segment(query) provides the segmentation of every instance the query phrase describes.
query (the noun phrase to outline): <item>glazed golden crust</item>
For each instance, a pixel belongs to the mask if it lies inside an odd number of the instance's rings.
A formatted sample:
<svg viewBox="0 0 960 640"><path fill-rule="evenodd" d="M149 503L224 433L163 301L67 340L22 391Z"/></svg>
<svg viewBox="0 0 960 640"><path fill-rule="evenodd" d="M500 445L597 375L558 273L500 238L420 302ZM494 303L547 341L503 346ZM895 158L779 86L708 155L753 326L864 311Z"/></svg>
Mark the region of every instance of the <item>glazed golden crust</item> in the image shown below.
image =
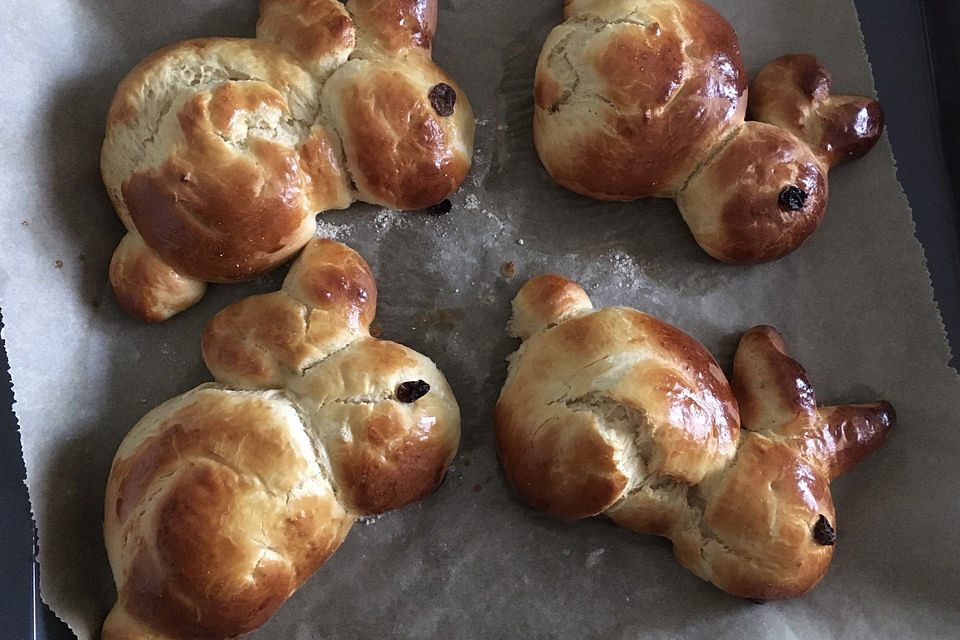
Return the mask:
<svg viewBox="0 0 960 640"><path fill-rule="evenodd" d="M781 257L802 244L818 227L823 217L828 196L826 169L807 147L799 144L790 133L761 122L748 122L740 128L716 154L692 176L677 202L682 215L700 246L716 259L731 263L761 263ZM781 193L791 187L800 189L805 194L802 206L795 211L781 203Z"/></svg>
<svg viewBox="0 0 960 640"><path fill-rule="evenodd" d="M498 451L506 473L520 497L537 509L571 520L603 513L630 529L671 538L677 559L694 573L736 596L764 599L790 598L808 591L823 577L832 555L837 526L828 482L874 450L889 432L895 415L887 402L819 408L803 368L787 356L782 338L771 327L757 327L745 334L736 354L732 389L713 357L700 344L679 330L639 311L614 307L593 310L584 292L573 282L551 274L532 279L517 293L509 333L523 335L524 343L510 359L508 375L495 412Z"/></svg>
<svg viewBox="0 0 960 640"><path fill-rule="evenodd" d="M597 3L571 15L549 36L539 60L535 84L535 141L542 161L553 178L570 189L599 199L618 200L675 195L709 149L743 118L745 110L746 78L735 33L719 14L699 0Z"/></svg>
<svg viewBox="0 0 960 640"><path fill-rule="evenodd" d="M520 338L524 340L564 318L593 308L588 296L580 286L566 278L552 274L544 274L535 277L519 291L512 304L513 311L508 330L509 335Z"/></svg>
<svg viewBox="0 0 960 640"><path fill-rule="evenodd" d="M237 38L199 38L171 44L149 55L135 66L121 81L111 103L107 118L107 132L109 137L111 129L121 124L131 127L150 125L140 120L159 120L165 107L169 107L165 93L160 103L150 99L150 91L165 88L167 81L191 82L198 80L197 87L212 80L234 78L238 81L252 79L266 83L286 95L299 94L299 98L306 104L311 98L304 93L314 89L307 73L279 49L266 41ZM210 65L209 69L197 69L204 61ZM170 74L184 74L183 78L173 78Z"/></svg>
<svg viewBox="0 0 960 640"><path fill-rule="evenodd" d="M430 53L437 22L437 0L348 0L347 6L359 28L369 39L371 45L391 51L400 51L410 48L420 49Z"/></svg>
<svg viewBox="0 0 960 640"><path fill-rule="evenodd" d="M315 233L311 204L305 193L309 181L301 168L297 152L276 142L252 138L245 154L236 153L225 137L234 133L244 113L261 109L278 109L283 116L291 115L282 96L270 86L260 82L224 83L209 91L196 94L176 113L185 143L172 152L158 169L132 173L120 187L131 221L145 242L175 269L198 279L219 282L241 281L262 272L288 257Z"/></svg>
<svg viewBox="0 0 960 640"><path fill-rule="evenodd" d="M354 22L342 3L319 0L260 0L259 17L256 28L257 38L272 42L291 54L306 68L319 77L328 76L336 67L343 63L356 44L356 30Z"/></svg>
<svg viewBox="0 0 960 640"><path fill-rule="evenodd" d="M113 254L109 272L110 282L117 283L114 289L121 307L132 316L148 321L162 320L174 314L179 309L191 306L203 296L207 285L205 281L183 276L167 263L136 234L126 234Z"/></svg>
<svg viewBox="0 0 960 640"><path fill-rule="evenodd" d="M433 492L441 483L457 446L457 432L450 427L451 421L443 405L450 402L450 391L432 383L430 393L413 408L404 403L388 398L376 403L360 404L333 402L320 408L314 419L318 423L324 422L330 430L339 430L342 424L350 429L350 437L331 439L328 449L333 471L342 482L342 500L360 515L377 514L415 502Z"/></svg>
<svg viewBox="0 0 960 640"><path fill-rule="evenodd" d="M360 198L364 201L400 209L425 208L441 201L457 188L469 169L472 144L472 113L467 109L456 110L450 115L441 115L430 102L432 89L442 83L452 90L458 101L463 94L457 84L423 55L414 53L382 59L350 60L328 83L324 90L324 103L329 105L331 121L342 134L348 169Z"/></svg>
<svg viewBox="0 0 960 640"><path fill-rule="evenodd" d="M564 22L551 32L542 48L534 85L534 138L541 161L552 178L573 191L602 200L630 200L648 196L674 198L696 241L712 256L730 263L756 263L775 259L799 247L819 225L826 207L828 169L840 160L857 158L870 150L882 131L883 115L878 103L866 97L831 95L830 73L812 56L796 54L779 58L760 72L750 92L749 109L758 122L744 122L748 104L746 78L735 32L717 12L698 0L567 0L564 9ZM787 185L798 190L782 196Z"/></svg>
<svg viewBox="0 0 960 640"><path fill-rule="evenodd" d="M177 43L148 56L120 83L109 112L101 163L105 187L135 244L146 244L162 263L125 266L121 254L111 282L124 307L149 320L162 320L196 302L196 297L171 295L171 270L181 277L207 282L235 282L272 269L295 253L314 235L316 212L348 206L358 198L397 209L425 208L445 199L461 184L471 163L474 123L467 96L431 60L429 43L436 26L436 0L357 0L345 6L335 0L262 0L256 39L210 38ZM432 96L440 84L446 89L439 111Z"/></svg>
<svg viewBox="0 0 960 640"><path fill-rule="evenodd" d="M203 335L202 346L204 361L216 379L239 388L279 388L288 384L288 378L303 371L367 331L375 312L377 295L375 283L368 266L358 254L341 243L310 243L291 269L281 291L244 299L219 312L209 323Z"/></svg>
<svg viewBox="0 0 960 640"><path fill-rule="evenodd" d="M118 590L118 602L104 626L104 640L135 638L232 638L261 625L336 549L358 515L378 513L414 502L437 488L457 449L460 413L449 386L431 361L406 347L370 337L367 330L375 312L376 288L368 266L359 255L337 242L314 240L291 269L281 291L240 301L214 317L203 337L204 358L217 380L157 406L135 426L117 451L106 491L104 535ZM430 388L418 398L402 397L397 389L406 381L424 381Z"/></svg>
<svg viewBox="0 0 960 640"><path fill-rule="evenodd" d="M132 617L149 622L154 628L173 637L234 637L258 627L338 546L355 518L343 509L323 476L293 406L274 396L255 396L210 387L193 392L187 403L181 397L159 407L148 418L152 434L127 456L116 460L108 487L105 531L119 585L118 602Z"/></svg>
<svg viewBox="0 0 960 640"><path fill-rule="evenodd" d="M827 478L788 447L758 434L745 432L732 465L711 486L701 489L706 498L699 530L688 527L677 534L674 548L677 559L699 576L709 580L724 591L741 597L767 600L795 597L815 586L826 572L834 546L818 544L812 533L821 515L833 526L836 521Z"/></svg>
<svg viewBox="0 0 960 640"><path fill-rule="evenodd" d="M540 509L571 520L598 514L613 505L628 488L628 483L642 472L653 478L671 477L694 485L709 473L723 467L734 454L739 425L735 402L721 370L707 351L689 336L653 317L631 309L607 308L568 318L528 338L512 360L510 372L496 409L498 449L508 476L521 497ZM566 294L556 283L559 276L539 277L521 288L514 309L523 309L525 302L542 300L545 294L536 289ZM580 287L567 280L567 288Z"/></svg>
<svg viewBox="0 0 960 640"><path fill-rule="evenodd" d="M753 118L781 127L805 141L828 167L843 161L857 159L869 151L882 133L884 121L882 108L876 100L862 96L832 95L832 75L814 56L803 54L790 54L777 59L765 67L757 76L750 88L749 110Z"/></svg>
<svg viewBox="0 0 960 640"><path fill-rule="evenodd" d="M787 355L782 337L771 326L759 326L748 331L741 340L734 362L732 386L739 403L743 420L754 431L775 433L812 462L831 480L848 470L878 447L886 438L895 420L895 410L889 402L881 401L872 403L817 407L813 388L804 369Z"/></svg>

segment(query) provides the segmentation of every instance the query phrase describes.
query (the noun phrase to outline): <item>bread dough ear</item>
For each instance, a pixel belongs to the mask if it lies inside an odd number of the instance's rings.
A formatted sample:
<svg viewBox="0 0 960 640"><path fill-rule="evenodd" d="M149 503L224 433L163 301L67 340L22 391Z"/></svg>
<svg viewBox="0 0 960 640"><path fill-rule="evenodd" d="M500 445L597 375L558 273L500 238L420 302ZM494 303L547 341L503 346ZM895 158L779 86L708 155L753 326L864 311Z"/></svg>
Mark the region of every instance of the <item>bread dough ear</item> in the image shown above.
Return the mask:
<svg viewBox="0 0 960 640"><path fill-rule="evenodd" d="M884 118L882 108L876 100L868 97L832 94L832 77L828 69L813 56L805 54L790 54L778 58L762 69L750 87L749 114L757 120L775 125L791 133L805 142L828 168L842 161L858 159L868 152L878 140L883 130Z"/></svg>
<svg viewBox="0 0 960 640"><path fill-rule="evenodd" d="M848 470L874 450L885 440L895 420L894 408L887 402L817 407L814 390L803 367L789 357L781 335L770 326L759 326L748 331L742 338L735 356L732 386L739 403L743 427L787 442L801 456L817 467L831 480Z"/></svg>
<svg viewBox="0 0 960 640"><path fill-rule="evenodd" d="M364 39L371 47L385 51L430 54L437 23L437 0L348 0L346 6L364 35Z"/></svg>
<svg viewBox="0 0 960 640"><path fill-rule="evenodd" d="M261 0L259 10L260 14L256 27L256 37L273 43L293 56L320 81L324 80L346 61L356 45L356 27L342 2L335 0Z"/></svg>

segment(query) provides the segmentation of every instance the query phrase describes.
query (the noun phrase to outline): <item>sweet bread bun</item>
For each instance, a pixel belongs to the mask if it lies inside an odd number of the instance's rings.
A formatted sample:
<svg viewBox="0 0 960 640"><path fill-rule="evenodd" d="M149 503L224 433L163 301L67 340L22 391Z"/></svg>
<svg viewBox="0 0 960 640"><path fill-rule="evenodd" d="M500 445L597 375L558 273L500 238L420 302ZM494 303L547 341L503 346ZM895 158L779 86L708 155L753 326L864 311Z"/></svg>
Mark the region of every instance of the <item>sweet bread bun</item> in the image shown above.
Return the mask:
<svg viewBox="0 0 960 640"><path fill-rule="evenodd" d="M439 486L458 446L460 419L458 406L444 376L428 358L403 346L371 337L368 330L376 308L376 286L365 260L345 246L328 240L314 240L302 251L279 292L247 298L223 310L209 323L203 338L203 356L217 382L202 385L150 411L124 439L115 457L106 489L104 537L119 596L103 627L103 640L231 639L257 628L335 551L358 516L381 513L419 500Z"/></svg>
<svg viewBox="0 0 960 640"><path fill-rule="evenodd" d="M787 356L782 338L772 327L754 327L743 336L735 357L732 387L708 350L680 330L638 310L616 307L594 309L580 285L560 276L544 274L524 284L514 301L508 332L524 341L510 359L508 375L495 410L497 447L506 474L519 496L533 507L568 520L603 514L631 529L672 539L676 559L698 576L734 595L762 600L796 597L813 587L825 574L836 542L836 519L828 483L863 459L884 440L894 420L893 408L886 402L818 408L804 368Z"/></svg>
<svg viewBox="0 0 960 640"><path fill-rule="evenodd" d="M714 258L733 263L759 263L781 257L804 242L821 222L827 199L827 170L838 162L860 157L872 147L883 130L883 113L875 99L831 94L831 74L810 55L788 55L776 60L759 73L749 93L737 36L720 14L700 0L567 0L563 20L546 38L537 66L534 90L534 139L540 159L553 179L577 193L604 200L631 200L644 197L673 198L698 243ZM748 108L755 121L744 122Z"/></svg>
<svg viewBox="0 0 960 640"><path fill-rule="evenodd" d="M109 111L100 168L107 191L129 234L111 262L111 283L124 309L145 320L162 320L194 304L203 294L207 282L237 282L267 271L296 253L315 234L315 214L326 209L343 209L358 199L396 209L420 209L439 203L459 187L471 163L474 123L469 103L457 84L431 60L431 44L436 25L436 0L351 0L345 5L335 0L262 0L256 38L208 38L177 43L152 54L135 67L120 84Z"/></svg>

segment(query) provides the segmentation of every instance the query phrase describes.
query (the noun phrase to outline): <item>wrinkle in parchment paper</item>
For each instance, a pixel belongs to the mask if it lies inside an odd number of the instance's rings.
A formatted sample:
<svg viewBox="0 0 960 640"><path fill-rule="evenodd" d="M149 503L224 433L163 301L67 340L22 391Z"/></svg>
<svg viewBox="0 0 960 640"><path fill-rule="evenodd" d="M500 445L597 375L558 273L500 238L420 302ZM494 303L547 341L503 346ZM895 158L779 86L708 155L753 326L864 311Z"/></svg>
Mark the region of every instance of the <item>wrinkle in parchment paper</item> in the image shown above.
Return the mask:
<svg viewBox="0 0 960 640"><path fill-rule="evenodd" d="M365 255L378 278L382 334L431 356L446 374L462 407L464 436L446 484L424 501L355 527L333 557L251 638L406 637L802 638L873 637L957 637L960 605L960 516L957 429L960 424L960 383L946 364L947 347L908 208L886 139L864 159L831 171L831 199L823 226L799 251L775 263L753 267L722 266L699 250L670 202L603 203L578 196L554 185L540 165L532 146L532 79L540 45L561 14L561 0L443 0L434 57L467 91L478 118L475 164L446 217L394 212L363 205L320 215L320 233L347 243ZM601 518L566 524L520 504L503 477L494 450L491 412L505 374L504 358L517 345L503 333L511 299L524 279L547 270L581 281L597 304L632 305L677 325L704 343L727 368L740 333L758 323L774 324L784 333L794 356L807 367L822 403L892 400L899 413L897 429L881 450L833 485L840 539L831 569L820 586L799 600L758 606L726 595L688 573L672 559L667 541L626 531ZM0 94L3 217L0 223L0 295L32 505L39 529L42 596L81 638L95 637L114 595L101 534L103 491L113 453L124 435L149 408L210 378L199 355L201 329L218 310L242 297L279 288L284 268L244 285L214 286L198 306L160 325L143 325L120 313L107 284L108 259L122 232L98 179L98 157L107 107L117 82L144 55L176 40L206 35L252 36L257 15L254 0L186 1L52 0L6 7L1 75L11 89ZM832 70L839 93L871 93L872 80L851 0L717 0L713 3L737 29L750 74L784 52L814 52Z"/></svg>

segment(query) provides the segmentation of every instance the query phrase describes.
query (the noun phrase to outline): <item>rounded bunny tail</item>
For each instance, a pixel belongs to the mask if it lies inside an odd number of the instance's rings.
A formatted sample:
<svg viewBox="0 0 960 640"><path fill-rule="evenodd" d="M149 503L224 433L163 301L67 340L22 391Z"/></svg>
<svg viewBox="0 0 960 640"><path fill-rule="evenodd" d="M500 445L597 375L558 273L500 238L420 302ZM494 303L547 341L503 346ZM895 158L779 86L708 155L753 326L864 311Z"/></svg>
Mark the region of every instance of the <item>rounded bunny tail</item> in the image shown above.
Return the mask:
<svg viewBox="0 0 960 640"><path fill-rule="evenodd" d="M136 318L152 322L159 322L194 305L205 294L206 282L183 275L165 261L145 243L142 237L136 232L128 232L114 252L109 269L109 279L117 299L123 309Z"/></svg>
<svg viewBox="0 0 960 640"><path fill-rule="evenodd" d="M831 95L832 78L828 69L811 54L792 54L780 57L769 64L758 74L749 91L749 110L754 119L772 124L789 131L806 142L819 157L829 166L865 155L879 139L884 125L884 116L880 104L874 99L862 96Z"/></svg>
<svg viewBox="0 0 960 640"><path fill-rule="evenodd" d="M520 290L512 302L512 315L506 329L510 336L524 340L572 315L594 308L589 297L580 285L564 277L554 274L543 274L530 279Z"/></svg>

